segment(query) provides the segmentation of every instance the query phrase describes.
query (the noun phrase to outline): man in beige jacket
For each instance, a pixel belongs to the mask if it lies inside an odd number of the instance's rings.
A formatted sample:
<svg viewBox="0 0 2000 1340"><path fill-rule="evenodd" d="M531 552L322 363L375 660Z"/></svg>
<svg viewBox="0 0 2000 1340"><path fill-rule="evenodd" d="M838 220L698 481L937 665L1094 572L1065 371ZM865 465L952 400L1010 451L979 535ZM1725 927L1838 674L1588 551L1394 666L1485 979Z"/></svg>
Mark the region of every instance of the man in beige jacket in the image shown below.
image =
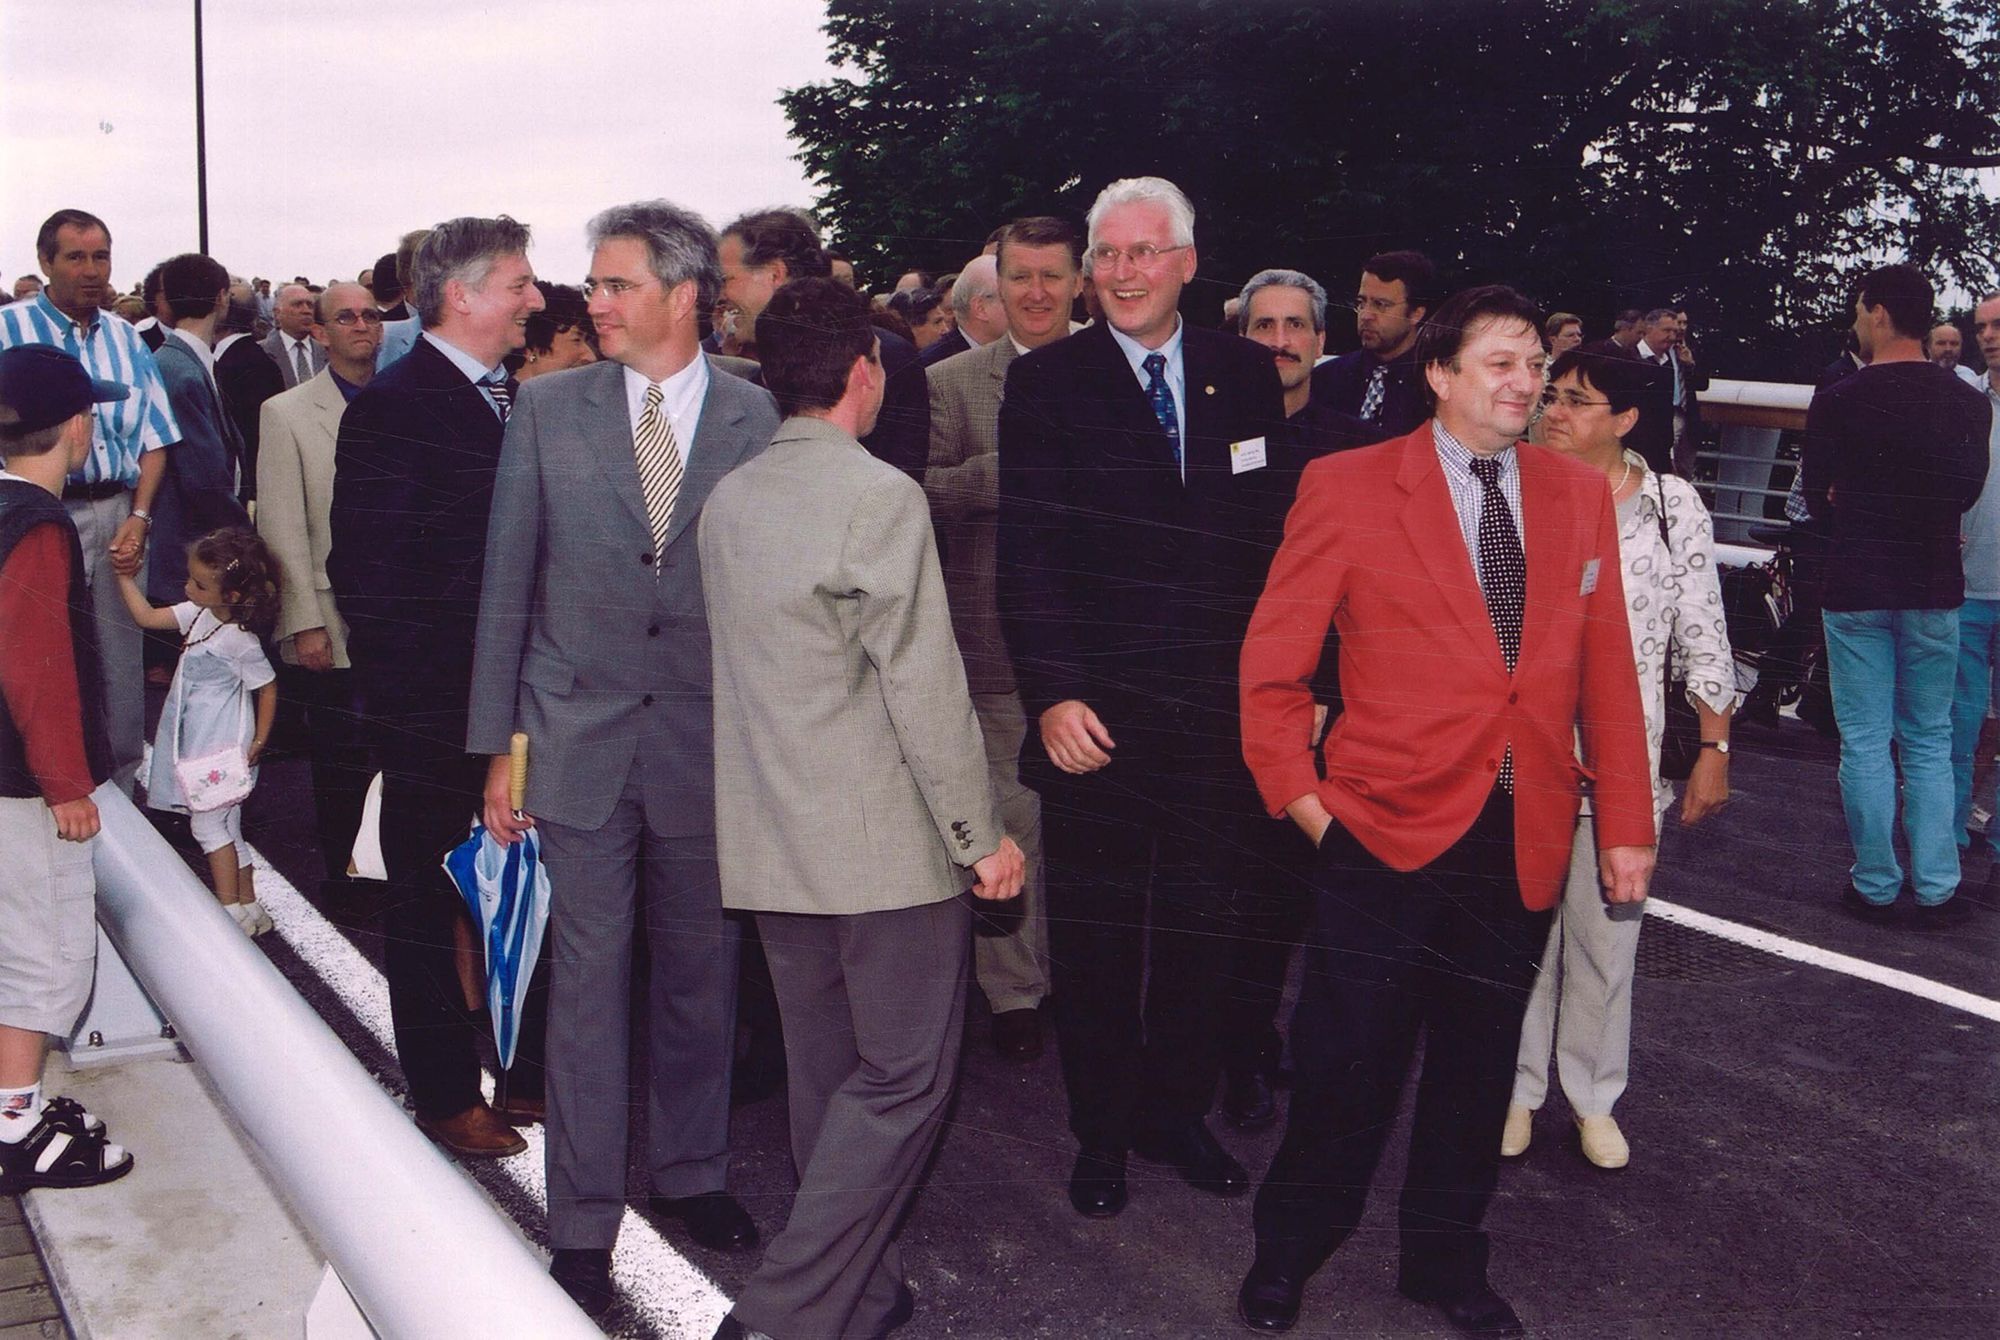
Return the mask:
<svg viewBox="0 0 2000 1340"><path fill-rule="evenodd" d="M718 481L700 520L699 545L713 642L717 834L724 907L755 912L779 1002L788 1057L792 1147L800 1185L790 1216L717 1334L816 1337L884 1334L912 1315L894 1232L941 1133L959 1057L971 926L966 887L979 899L1011 899L1022 887L1024 857L996 820L981 734L954 639L922 489L859 445L879 411L886 379L866 300L835 280L809 278L781 287L760 319L763 378L787 417L766 451Z"/></svg>
<svg viewBox="0 0 2000 1340"><path fill-rule="evenodd" d="M326 573L336 438L347 403L372 377L383 323L367 289L355 283L335 283L319 294L311 336L326 351L327 365L313 377L266 401L260 410L256 526L281 568L281 609L276 633L282 662L281 695L301 707L310 752L317 832L325 880L343 886L371 769L356 715L359 709L346 648L346 630Z"/></svg>

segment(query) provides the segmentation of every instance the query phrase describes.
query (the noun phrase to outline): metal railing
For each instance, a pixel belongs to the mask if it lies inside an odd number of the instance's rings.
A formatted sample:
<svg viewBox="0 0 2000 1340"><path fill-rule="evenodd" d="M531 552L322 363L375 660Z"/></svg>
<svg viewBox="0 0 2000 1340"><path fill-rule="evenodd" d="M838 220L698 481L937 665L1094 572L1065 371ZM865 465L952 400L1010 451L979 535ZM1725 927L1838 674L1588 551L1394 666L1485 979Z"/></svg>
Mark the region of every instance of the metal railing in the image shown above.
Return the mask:
<svg viewBox="0 0 2000 1340"><path fill-rule="evenodd" d="M1751 526L1786 525L1782 517L1767 516L1767 500L1785 497L1796 460L1796 449L1785 451L1785 438L1802 432L1814 387L1800 384L1717 379L1699 395L1704 428L1718 431L1718 447L1697 452L1700 460L1715 462L1715 479L1696 481L1708 502L1719 542L1741 545L1748 541ZM1774 483L1781 469L1785 471L1785 487Z"/></svg>
<svg viewBox="0 0 2000 1340"><path fill-rule="evenodd" d="M429 1143L270 962L253 946L129 799L109 783L94 794L104 824L94 852L99 920L122 957L167 1017L252 1145L268 1176L313 1236L370 1326L388 1340L489 1340L497 1335L582 1340L602 1334L550 1279L539 1257L482 1193Z"/></svg>

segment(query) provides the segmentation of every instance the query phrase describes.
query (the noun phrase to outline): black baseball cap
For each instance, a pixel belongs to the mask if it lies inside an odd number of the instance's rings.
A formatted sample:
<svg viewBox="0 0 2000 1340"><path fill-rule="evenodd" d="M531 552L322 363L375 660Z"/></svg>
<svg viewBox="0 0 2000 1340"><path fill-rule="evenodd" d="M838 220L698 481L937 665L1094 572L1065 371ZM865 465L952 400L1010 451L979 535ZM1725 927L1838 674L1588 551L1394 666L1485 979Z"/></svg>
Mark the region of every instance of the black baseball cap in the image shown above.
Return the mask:
<svg viewBox="0 0 2000 1340"><path fill-rule="evenodd" d="M126 384L93 378L76 358L56 346L27 343L0 350L0 436L19 438L63 423L94 404L124 401L131 392Z"/></svg>

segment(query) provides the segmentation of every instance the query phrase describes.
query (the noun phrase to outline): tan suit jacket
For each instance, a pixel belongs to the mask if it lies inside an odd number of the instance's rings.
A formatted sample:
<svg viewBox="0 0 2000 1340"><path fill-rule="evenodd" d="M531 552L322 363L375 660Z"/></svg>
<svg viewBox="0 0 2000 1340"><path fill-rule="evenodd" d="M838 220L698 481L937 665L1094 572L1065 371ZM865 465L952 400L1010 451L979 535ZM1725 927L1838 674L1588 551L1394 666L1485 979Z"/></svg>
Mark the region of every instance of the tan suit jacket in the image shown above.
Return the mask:
<svg viewBox="0 0 2000 1340"><path fill-rule="evenodd" d="M782 423L767 450L717 482L699 521L699 543L714 654L716 828L724 907L753 911L848 915L920 906L961 895L970 883L969 866L998 849L1001 833L994 810L983 743L954 643L925 503L917 484L824 419L796 416Z"/></svg>
<svg viewBox="0 0 2000 1340"><path fill-rule="evenodd" d="M281 572L281 610L276 632L283 660L296 665L295 635L314 628L326 628L336 668L349 669L346 623L339 614L325 567L331 541L330 512L332 501L337 435L347 402L325 368L307 382L266 400L260 411L260 444L257 462L257 530L277 558Z"/></svg>
<svg viewBox="0 0 2000 1340"><path fill-rule="evenodd" d="M982 695L1011 693L1015 688L1013 669L998 620L995 589L995 552L998 512L998 420L1007 371L1017 354L1012 339L1005 335L989 344L945 359L927 368L931 413L929 456L923 484L938 531L951 616L971 692Z"/></svg>

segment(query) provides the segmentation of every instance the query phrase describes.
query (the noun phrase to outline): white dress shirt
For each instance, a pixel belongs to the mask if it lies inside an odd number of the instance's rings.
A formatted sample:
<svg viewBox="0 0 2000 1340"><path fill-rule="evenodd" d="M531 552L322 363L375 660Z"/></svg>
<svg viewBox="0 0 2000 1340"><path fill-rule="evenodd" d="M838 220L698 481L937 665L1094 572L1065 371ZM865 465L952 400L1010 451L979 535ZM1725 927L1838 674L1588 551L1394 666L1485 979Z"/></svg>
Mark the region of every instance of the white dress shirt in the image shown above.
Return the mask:
<svg viewBox="0 0 2000 1340"><path fill-rule="evenodd" d="M1173 398L1180 441L1181 473L1184 482L1186 477L1187 430L1186 425L1186 387L1182 349L1184 326L1182 319L1177 315L1173 334L1158 349L1149 349L1107 323L1107 328L1118 346L1127 358L1142 390L1149 387L1151 378L1144 367L1145 360L1156 352L1165 356L1164 378Z"/></svg>
<svg viewBox="0 0 2000 1340"><path fill-rule="evenodd" d="M708 362L705 356L698 354L686 366L659 383L662 393L662 410L667 415L684 472L688 464L691 447L709 384ZM644 408L645 392L653 383L628 365L624 369L624 384L628 402L628 416L635 439Z"/></svg>

